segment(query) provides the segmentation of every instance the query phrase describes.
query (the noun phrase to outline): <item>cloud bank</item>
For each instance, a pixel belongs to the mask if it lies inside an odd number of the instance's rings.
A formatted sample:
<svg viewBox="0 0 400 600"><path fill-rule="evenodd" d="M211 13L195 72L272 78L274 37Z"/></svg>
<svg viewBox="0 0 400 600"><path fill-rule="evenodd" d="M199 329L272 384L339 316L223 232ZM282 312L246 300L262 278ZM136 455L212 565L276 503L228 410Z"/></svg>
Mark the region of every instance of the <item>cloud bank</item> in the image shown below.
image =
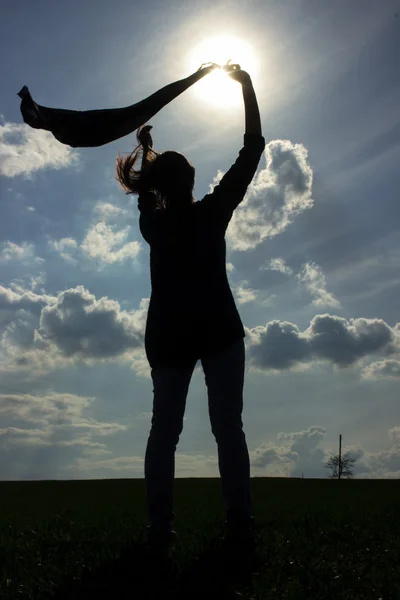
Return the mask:
<svg viewBox="0 0 400 600"><path fill-rule="evenodd" d="M77 359L87 361L111 359L126 355L133 359L131 352L139 348L143 353L145 328L149 302L148 298L142 300L138 309L133 311L122 310L118 302L107 297L97 298L81 285L61 292L54 296L36 293L30 290L19 292L0 286L0 355L4 356L3 365L16 368L50 368L67 363L65 359ZM291 322L275 320L251 329L246 328L247 362L252 370L277 371L293 368L303 368L317 361L327 361L338 367L347 367L357 363L360 359L381 354L385 359L364 368L363 377L398 377L399 369L398 356L393 356L400 351L400 325L391 326L381 319L352 318L348 319L328 314L319 314L312 319L308 328L303 331ZM246 302L254 299L249 295L241 300Z"/></svg>
<svg viewBox="0 0 400 600"><path fill-rule="evenodd" d="M73 360L87 361L117 358L136 349L142 349L149 299L142 299L139 309L134 311L122 310L118 302L105 297L98 299L82 286L68 289L53 296L38 294L28 290L19 293L7 288L0 286L0 354L2 358L0 365L4 370L26 369L44 372L60 366L65 366Z"/></svg>
<svg viewBox="0 0 400 600"><path fill-rule="evenodd" d="M327 429L319 425L313 425L302 431L277 434L278 444L271 441L262 444L250 453L251 467L265 475L274 476L299 477L303 476L307 478L327 478L329 471L324 465L331 455L338 453L338 447L321 449L327 433ZM348 453L357 460L352 471L355 478L400 478L400 444L395 443L391 448L373 453L367 451L358 445L343 447L341 452ZM392 442L399 441L398 431L400 427L396 427L388 431Z"/></svg>
<svg viewBox="0 0 400 600"><path fill-rule="evenodd" d="M300 366L315 361L327 361L339 367L348 367L367 355L382 352L389 354L400 350L400 345L397 333L398 324L392 328L381 319L368 319L364 318L348 319L328 314L321 314L314 317L305 331L300 331L299 327L290 322L274 320L264 326L260 326L247 330L249 337L248 359L253 369L278 371Z"/></svg>

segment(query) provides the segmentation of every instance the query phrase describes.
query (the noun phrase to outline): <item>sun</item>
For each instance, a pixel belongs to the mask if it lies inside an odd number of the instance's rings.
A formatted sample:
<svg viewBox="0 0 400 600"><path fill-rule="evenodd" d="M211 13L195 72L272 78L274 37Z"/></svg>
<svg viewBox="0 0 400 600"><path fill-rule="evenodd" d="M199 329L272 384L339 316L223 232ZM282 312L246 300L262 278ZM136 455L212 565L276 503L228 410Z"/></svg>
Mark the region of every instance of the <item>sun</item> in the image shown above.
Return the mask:
<svg viewBox="0 0 400 600"><path fill-rule="evenodd" d="M258 70L258 62L250 44L238 38L225 35L205 39L194 48L188 55L188 66L192 73L203 63L212 62L222 65L231 59L233 63L239 63L242 69L248 71L254 83L256 79ZM242 104L243 100L240 85L234 81L223 70L217 69L205 77L193 87L193 92L199 100L221 107L230 107Z"/></svg>

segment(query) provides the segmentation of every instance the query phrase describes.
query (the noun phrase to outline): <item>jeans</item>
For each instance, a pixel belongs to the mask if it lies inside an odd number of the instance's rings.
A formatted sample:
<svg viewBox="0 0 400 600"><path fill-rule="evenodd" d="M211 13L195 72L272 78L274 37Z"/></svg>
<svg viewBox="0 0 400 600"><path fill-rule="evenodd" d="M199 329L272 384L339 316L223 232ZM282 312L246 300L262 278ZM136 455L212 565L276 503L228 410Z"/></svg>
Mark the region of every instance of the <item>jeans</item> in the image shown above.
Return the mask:
<svg viewBox="0 0 400 600"><path fill-rule="evenodd" d="M207 388L209 413L212 432L215 437L218 449L218 459L222 493L226 505L227 523L246 523L252 521L252 499L250 489L250 460L242 420L245 359L245 350L244 339L242 338L222 351L201 357L201 361ZM184 365L173 367L160 367L151 371L154 388L153 413L145 457L145 473L146 495L149 523L147 530L148 535L161 533L171 530L175 515L173 511L173 490L175 467L175 452L182 430L187 395L190 381L198 359L194 359Z"/></svg>

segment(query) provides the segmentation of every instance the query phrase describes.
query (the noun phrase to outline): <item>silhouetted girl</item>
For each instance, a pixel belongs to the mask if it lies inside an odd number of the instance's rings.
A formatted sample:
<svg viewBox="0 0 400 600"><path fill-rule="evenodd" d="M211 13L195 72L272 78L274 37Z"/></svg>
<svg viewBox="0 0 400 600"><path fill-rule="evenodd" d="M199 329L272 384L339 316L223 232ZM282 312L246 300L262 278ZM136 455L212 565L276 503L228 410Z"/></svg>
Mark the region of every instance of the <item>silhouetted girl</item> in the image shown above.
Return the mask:
<svg viewBox="0 0 400 600"><path fill-rule="evenodd" d="M212 192L196 203L192 197L196 170L182 154L172 151L157 153L153 150L149 125L138 132L139 146L127 158L117 158L117 179L127 193L138 194L141 233L150 246L151 296L145 332L145 348L154 388L152 423L145 456L145 477L149 522L147 533L149 540L168 541L176 535L172 530L174 465L175 451L182 430L186 399L189 385L197 360L201 360L207 388L211 428L217 443L223 497L226 503L228 536L238 539L238 532L250 532L253 518L251 493L249 456L242 421L245 360L244 329L227 279L225 233L234 210L242 200L255 173L265 145L262 135L258 105L250 76L242 70L235 70L229 75L242 85L245 111L244 144L237 159ZM134 169L141 156L141 170Z"/></svg>

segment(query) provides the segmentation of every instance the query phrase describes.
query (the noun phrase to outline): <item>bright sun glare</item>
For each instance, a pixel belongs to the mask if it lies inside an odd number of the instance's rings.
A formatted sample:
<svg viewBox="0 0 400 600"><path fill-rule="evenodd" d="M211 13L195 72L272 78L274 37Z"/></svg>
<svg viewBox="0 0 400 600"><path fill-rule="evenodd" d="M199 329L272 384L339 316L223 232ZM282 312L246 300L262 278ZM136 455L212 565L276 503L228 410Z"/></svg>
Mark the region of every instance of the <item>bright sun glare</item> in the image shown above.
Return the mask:
<svg viewBox="0 0 400 600"><path fill-rule="evenodd" d="M247 43L237 38L228 36L219 36L212 38L206 39L196 46L189 55L189 68L193 73L202 63L213 62L223 66L228 60L240 64L242 69L248 71L254 83L256 79L258 68L258 62L251 46ZM229 107L243 103L240 85L234 81L223 70L217 69L205 77L192 88L198 99L212 104L216 106Z"/></svg>

